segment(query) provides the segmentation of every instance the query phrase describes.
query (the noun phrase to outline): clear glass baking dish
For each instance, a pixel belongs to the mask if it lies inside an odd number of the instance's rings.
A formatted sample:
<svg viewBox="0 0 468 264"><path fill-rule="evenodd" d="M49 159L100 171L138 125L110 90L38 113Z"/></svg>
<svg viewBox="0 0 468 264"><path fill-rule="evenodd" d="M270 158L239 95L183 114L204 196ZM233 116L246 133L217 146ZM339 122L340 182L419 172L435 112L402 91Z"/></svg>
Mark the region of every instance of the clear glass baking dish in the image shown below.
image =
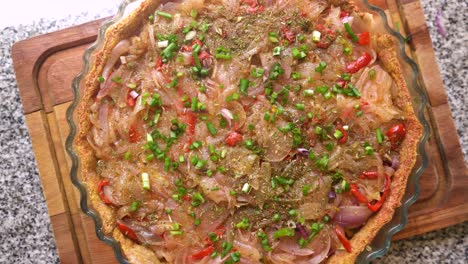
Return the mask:
<svg viewBox="0 0 468 264"><path fill-rule="evenodd" d="M419 82L419 70L417 65L405 52L406 39L389 24L388 12L389 2L395 3L391 0L357 0L355 2L361 10L374 14L376 19L380 20L379 30L393 36L398 44L398 58L404 70L404 76L411 94L413 106L417 117L423 126L423 134L418 146L418 160L409 177L405 194L401 201L401 205L396 211L391 221L382 227L373 240L357 258L357 263L369 263L377 258L384 256L389 250L392 238L395 234L404 228L408 219L408 209L418 198L420 191L419 178L429 162L424 147L429 135L429 126L424 114L428 99L426 94ZM85 77L95 60L95 55L103 46L105 33L108 28L116 25L143 2L143 0L125 0L120 6L116 15L102 24L99 30L96 42L85 51L83 58L83 67L81 72L74 80L72 86L74 99L67 111L67 120L70 127L70 133L66 142L66 149L72 160L72 165L70 174L73 183L78 189L80 193L80 206L83 212L93 220L98 238L113 248L117 260L121 263L128 263L122 251L119 243L111 237L105 234L102 229L102 222L99 216L88 203L88 197L86 189L80 178L79 171L80 161L73 147L73 142L78 130L75 109L81 98L81 93Z"/></svg>

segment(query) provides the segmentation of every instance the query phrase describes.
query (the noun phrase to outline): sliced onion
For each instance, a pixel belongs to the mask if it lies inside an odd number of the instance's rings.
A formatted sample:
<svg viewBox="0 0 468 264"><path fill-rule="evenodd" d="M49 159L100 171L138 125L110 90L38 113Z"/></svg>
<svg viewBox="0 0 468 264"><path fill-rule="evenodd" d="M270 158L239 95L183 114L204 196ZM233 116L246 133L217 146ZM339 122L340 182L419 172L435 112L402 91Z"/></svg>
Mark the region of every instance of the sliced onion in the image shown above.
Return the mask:
<svg viewBox="0 0 468 264"><path fill-rule="evenodd" d="M309 154L309 150L304 148L299 148L298 147L297 152L303 156L308 156Z"/></svg>
<svg viewBox="0 0 468 264"><path fill-rule="evenodd" d="M386 166L384 166L383 172L389 176L391 177L391 175L392 177L395 171L392 167Z"/></svg>
<svg viewBox="0 0 468 264"><path fill-rule="evenodd" d="M128 52L130 46L130 42L127 40L122 40L113 48L107 61L105 65L102 73L102 77L106 80L108 79L109 75L110 72L113 67L119 58L124 54ZM104 84L102 82L101 84L101 88L102 88Z"/></svg>
<svg viewBox="0 0 468 264"><path fill-rule="evenodd" d="M129 95L134 99L136 99L139 95L136 91L132 90L133 91L130 91Z"/></svg>
<svg viewBox="0 0 468 264"><path fill-rule="evenodd" d="M395 155L394 157L393 155L391 167L395 170L399 170L398 169L400 165L400 162L398 156Z"/></svg>
<svg viewBox="0 0 468 264"><path fill-rule="evenodd" d="M225 108L221 109L221 114L229 123L230 126L230 121L234 119L232 112L228 109Z"/></svg>
<svg viewBox="0 0 468 264"><path fill-rule="evenodd" d="M314 250L308 247L303 248L298 244L296 239L292 238L282 238L280 242L277 247L279 249L290 254L298 256L307 256L313 254L314 254Z"/></svg>
<svg viewBox="0 0 468 264"><path fill-rule="evenodd" d="M154 53L155 49L156 43L155 39L153 26L150 25L148 28L148 32L151 49L153 50Z"/></svg>
<svg viewBox="0 0 468 264"><path fill-rule="evenodd" d="M193 37L194 39L197 33L196 31L191 31L186 34L185 39L186 40L188 41L193 39Z"/></svg>
<svg viewBox="0 0 468 264"><path fill-rule="evenodd" d="M331 247L331 237L328 228L326 228L321 231L320 232L307 246L309 248L314 250L314 256L311 258L307 257L306 259L297 261L298 264L316 264L320 263L327 257Z"/></svg>
<svg viewBox="0 0 468 264"><path fill-rule="evenodd" d="M356 206L350 205L345 206L341 206L338 211L335 215L333 220L338 224L344 227L353 228L361 226L372 214L372 211L369 210L367 206L361 205Z"/></svg>
<svg viewBox="0 0 468 264"><path fill-rule="evenodd" d="M157 42L158 49L159 48L164 48L168 46L169 42L168 40L163 40L165 41L161 41Z"/></svg>

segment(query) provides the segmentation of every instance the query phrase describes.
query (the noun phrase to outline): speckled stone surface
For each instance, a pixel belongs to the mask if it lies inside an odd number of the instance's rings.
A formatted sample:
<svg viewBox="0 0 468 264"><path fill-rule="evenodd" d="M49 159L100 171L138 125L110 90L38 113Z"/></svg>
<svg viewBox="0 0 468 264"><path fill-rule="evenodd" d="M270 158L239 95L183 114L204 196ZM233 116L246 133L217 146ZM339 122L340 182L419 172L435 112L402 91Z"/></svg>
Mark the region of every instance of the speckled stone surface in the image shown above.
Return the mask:
<svg viewBox="0 0 468 264"><path fill-rule="evenodd" d="M78 24L111 14L114 10L109 10L93 13L84 13L77 17L71 17L58 21L41 20L32 24L6 28L0 31L0 113L0 259L0 263L59 263L37 170L17 88L10 55L10 50L13 43L26 38ZM466 0L453 1L423 0L422 3L432 38L439 66L448 95L462 145L466 161L468 156L467 110L468 104L467 88L468 62L467 46L468 40L467 16L468 4ZM378 263L468 263L468 222L408 239L394 242L388 255L378 261ZM438 7L442 7L443 19L448 34L446 38L441 37L434 26L433 27Z"/></svg>

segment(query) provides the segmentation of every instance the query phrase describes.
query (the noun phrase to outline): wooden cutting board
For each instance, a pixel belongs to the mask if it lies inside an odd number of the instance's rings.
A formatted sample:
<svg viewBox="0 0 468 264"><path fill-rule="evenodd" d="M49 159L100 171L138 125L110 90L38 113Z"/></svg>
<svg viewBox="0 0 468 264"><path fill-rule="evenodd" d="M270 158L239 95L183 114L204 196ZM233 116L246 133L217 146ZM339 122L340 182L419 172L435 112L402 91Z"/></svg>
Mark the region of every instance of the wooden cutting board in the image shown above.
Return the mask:
<svg viewBox="0 0 468 264"><path fill-rule="evenodd" d="M112 249L97 239L92 221L80 211L77 191L72 185L69 175L70 161L64 150L64 145L69 129L66 122L65 113L72 98L71 81L81 71L83 51L95 40L98 28L104 20L99 20L19 42L13 46L12 53L17 80L31 137L60 259L62 263L116 263ZM419 0L377 0L372 2L385 9L392 20L399 23L401 30L411 35L412 39L407 50L419 65L421 72L421 82L429 96L429 105L426 114L431 126L431 135L426 147L430 161L429 166L420 178L421 190L420 198L411 208L407 227L394 238L400 239L445 227L468 220L468 173L463 157L446 95L438 69L426 24Z"/></svg>

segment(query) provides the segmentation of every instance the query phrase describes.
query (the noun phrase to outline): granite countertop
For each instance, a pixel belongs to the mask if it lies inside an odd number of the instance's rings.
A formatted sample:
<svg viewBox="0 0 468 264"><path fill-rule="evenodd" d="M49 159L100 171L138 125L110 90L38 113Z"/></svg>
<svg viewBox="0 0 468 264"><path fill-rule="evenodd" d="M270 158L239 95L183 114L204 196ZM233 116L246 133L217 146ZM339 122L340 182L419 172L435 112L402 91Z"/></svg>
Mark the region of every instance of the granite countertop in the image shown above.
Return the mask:
<svg viewBox="0 0 468 264"><path fill-rule="evenodd" d="M8 27L0 31L0 111L0 220L0 263L59 263L39 177L17 87L10 54L12 44L23 39L75 25L112 14L116 9L107 9L92 13L86 13L56 21L40 20L31 24ZM424 11L431 35L438 63L447 92L465 157L468 161L468 108L467 82L468 70L468 23L468 2L463 0L422 0ZM394 242L389 252L379 263L468 263L468 223L465 222L451 227L406 239ZM444 39L433 26L438 8L442 8L443 20L448 34Z"/></svg>

